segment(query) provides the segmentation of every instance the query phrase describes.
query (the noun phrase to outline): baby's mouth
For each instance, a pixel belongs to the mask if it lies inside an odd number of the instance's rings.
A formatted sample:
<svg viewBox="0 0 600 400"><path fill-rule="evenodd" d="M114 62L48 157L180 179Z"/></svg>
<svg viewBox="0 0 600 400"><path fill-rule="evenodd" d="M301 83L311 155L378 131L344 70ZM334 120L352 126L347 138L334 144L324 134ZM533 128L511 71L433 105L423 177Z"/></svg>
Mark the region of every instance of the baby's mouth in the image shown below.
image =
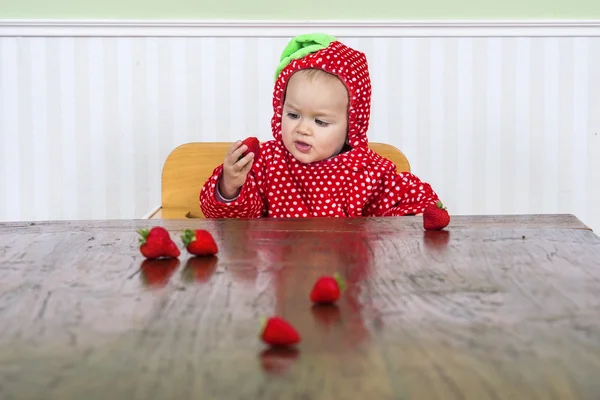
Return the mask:
<svg viewBox="0 0 600 400"><path fill-rule="evenodd" d="M306 143L300 141L296 141L295 144L296 149L301 152L304 153L308 153L310 150L312 146Z"/></svg>

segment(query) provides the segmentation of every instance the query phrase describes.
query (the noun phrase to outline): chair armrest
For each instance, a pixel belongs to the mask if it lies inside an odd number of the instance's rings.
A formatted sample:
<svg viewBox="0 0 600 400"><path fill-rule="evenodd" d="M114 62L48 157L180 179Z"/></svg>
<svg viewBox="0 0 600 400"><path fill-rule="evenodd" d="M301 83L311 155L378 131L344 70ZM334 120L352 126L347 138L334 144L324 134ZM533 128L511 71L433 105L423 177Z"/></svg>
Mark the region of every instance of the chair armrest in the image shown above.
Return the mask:
<svg viewBox="0 0 600 400"><path fill-rule="evenodd" d="M161 217L161 206L157 206L155 207L141 218L142 219L160 219Z"/></svg>

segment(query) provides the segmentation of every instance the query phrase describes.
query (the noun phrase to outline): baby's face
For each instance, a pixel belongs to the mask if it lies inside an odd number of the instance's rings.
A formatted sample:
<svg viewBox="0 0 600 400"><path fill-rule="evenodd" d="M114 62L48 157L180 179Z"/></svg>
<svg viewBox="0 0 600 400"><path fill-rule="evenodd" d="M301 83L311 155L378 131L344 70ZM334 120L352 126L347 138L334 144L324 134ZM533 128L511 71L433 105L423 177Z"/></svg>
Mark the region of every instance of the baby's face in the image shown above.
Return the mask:
<svg viewBox="0 0 600 400"><path fill-rule="evenodd" d="M282 118L282 136L285 147L298 160L303 163L310 163L327 159L339 153L345 144L347 133L347 123L348 93L343 83L336 77L323 72L315 74L312 78L308 78L305 71L300 71L291 76L286 92Z"/></svg>

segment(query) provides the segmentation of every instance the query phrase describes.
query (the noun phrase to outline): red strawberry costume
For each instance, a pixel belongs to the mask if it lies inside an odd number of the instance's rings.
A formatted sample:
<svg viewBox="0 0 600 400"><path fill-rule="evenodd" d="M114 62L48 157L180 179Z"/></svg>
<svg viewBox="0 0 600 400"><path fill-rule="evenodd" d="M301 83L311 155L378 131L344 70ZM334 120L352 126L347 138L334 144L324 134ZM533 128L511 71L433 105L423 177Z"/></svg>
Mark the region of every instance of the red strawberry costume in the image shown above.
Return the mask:
<svg viewBox="0 0 600 400"><path fill-rule="evenodd" d="M272 132L274 139L262 144L260 148L260 157L256 159L238 196L231 201L223 200L216 189L224 167L220 164L200 190L200 205L206 218L261 218L392 216L398 216L422 213L425 207L438 201L438 197L429 185L410 173L397 173L395 165L387 159L380 156L368 147L367 131L369 125L371 98L371 84L365 55L326 35L313 34L299 36L291 40L281 56L281 62L277 70L273 99ZM317 68L338 76L347 88L350 98L348 110L348 146L339 154L326 160L305 164L296 160L283 144L281 132L281 123L286 84L294 72L306 68Z"/></svg>

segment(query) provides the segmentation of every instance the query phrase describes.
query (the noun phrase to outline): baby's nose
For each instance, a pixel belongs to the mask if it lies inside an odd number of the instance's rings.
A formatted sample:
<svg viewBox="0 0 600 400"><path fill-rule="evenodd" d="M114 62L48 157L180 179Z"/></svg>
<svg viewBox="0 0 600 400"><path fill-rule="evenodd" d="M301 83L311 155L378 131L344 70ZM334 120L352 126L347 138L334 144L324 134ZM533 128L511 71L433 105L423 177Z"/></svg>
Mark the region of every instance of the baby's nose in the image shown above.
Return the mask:
<svg viewBox="0 0 600 400"><path fill-rule="evenodd" d="M301 122L298 124L297 131L297 132L303 135L308 135L312 134L312 131L309 125L305 122Z"/></svg>

